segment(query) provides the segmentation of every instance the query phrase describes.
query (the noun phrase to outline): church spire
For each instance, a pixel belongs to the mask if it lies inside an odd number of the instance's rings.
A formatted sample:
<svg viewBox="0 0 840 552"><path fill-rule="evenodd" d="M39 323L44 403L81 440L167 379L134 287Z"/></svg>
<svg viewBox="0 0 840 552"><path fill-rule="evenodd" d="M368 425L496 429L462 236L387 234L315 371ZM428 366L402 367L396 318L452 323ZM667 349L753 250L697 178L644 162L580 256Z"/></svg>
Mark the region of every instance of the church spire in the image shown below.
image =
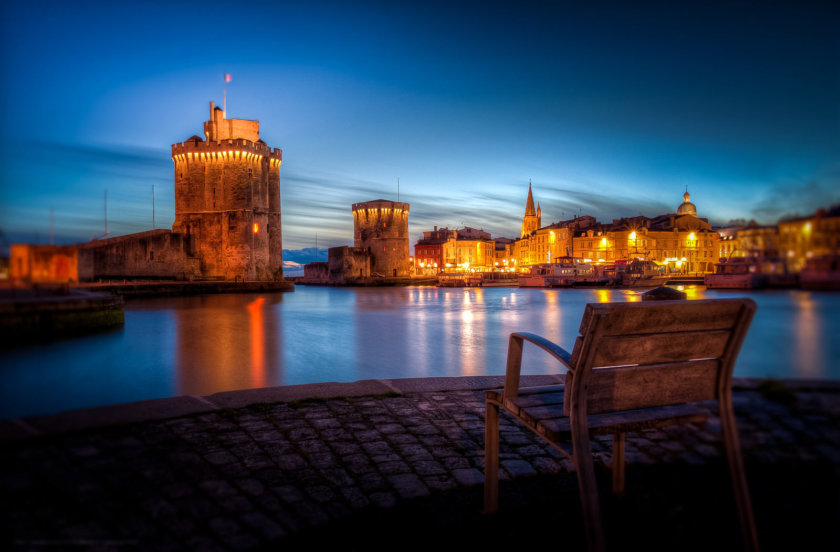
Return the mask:
<svg viewBox="0 0 840 552"><path fill-rule="evenodd" d="M531 182L529 179L529 188L526 206L525 216L536 216L533 197L531 187Z"/></svg>

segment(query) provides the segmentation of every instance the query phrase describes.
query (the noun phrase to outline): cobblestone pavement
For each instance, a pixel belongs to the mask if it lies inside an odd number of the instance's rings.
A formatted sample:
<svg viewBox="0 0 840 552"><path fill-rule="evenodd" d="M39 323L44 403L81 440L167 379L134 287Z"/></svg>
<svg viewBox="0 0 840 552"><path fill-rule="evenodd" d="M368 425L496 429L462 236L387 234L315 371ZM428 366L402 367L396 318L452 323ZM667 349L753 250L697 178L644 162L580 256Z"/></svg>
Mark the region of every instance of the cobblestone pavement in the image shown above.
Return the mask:
<svg viewBox="0 0 840 552"><path fill-rule="evenodd" d="M339 544L342 550L405 549L433 546L444 549L498 544L539 534L529 523L547 523L573 549L582 546L576 482L569 462L506 416L501 419L502 512L493 516L480 515L483 474L483 390L467 389L261 403L127 425L9 440L3 444L2 495L4 548L14 550L291 550ZM758 525L765 549L783 548L788 541L839 548L840 504L840 385L791 386L753 383L735 391L737 418ZM604 498L606 528L619 528L630 537L631 527L648 527L641 537L649 550L675 545L687 550L711 535L726 538L718 549L738 546L734 508L719 444L719 425L713 409L709 423L645 431L627 436L628 496L621 499ZM609 463L609 441L593 442L600 465ZM618 544L623 536L608 537Z"/></svg>

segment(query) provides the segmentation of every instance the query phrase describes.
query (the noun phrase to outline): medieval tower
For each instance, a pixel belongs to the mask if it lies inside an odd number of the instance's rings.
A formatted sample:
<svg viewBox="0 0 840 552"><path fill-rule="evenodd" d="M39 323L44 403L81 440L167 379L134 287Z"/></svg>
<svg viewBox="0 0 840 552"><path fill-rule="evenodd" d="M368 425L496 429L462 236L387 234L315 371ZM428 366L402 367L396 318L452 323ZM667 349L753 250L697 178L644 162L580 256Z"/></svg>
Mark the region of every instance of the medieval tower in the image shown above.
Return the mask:
<svg viewBox="0 0 840 552"><path fill-rule="evenodd" d="M200 272L203 277L230 280L255 280L266 281L282 279L282 253L280 183L281 149L268 147L260 138L258 121L226 118L224 111L210 102L210 120L204 123L204 138L193 136L184 142L172 145L172 156L175 166L175 191L176 213L173 231L190 237L191 254L200 259Z"/></svg>
<svg viewBox="0 0 840 552"><path fill-rule="evenodd" d="M409 204L380 199L352 205L354 220L354 247L363 248L369 253L371 274L388 277L408 277L410 273L408 220Z"/></svg>
<svg viewBox="0 0 840 552"><path fill-rule="evenodd" d="M541 227L541 210L539 204L535 210L531 187L531 183L529 181L529 189L526 204L526 208L521 230L521 237L525 237Z"/></svg>

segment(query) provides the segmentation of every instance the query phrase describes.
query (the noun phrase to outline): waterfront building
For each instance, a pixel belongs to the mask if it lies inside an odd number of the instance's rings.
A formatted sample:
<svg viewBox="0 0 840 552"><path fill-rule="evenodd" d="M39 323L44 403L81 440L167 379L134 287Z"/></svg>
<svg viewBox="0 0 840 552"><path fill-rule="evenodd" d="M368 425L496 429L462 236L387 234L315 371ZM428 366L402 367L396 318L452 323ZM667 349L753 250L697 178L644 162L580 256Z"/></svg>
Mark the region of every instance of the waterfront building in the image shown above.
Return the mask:
<svg viewBox="0 0 840 552"><path fill-rule="evenodd" d="M495 263L495 243L488 232L468 227L454 231L443 245L443 256L445 272L475 272L493 270Z"/></svg>
<svg viewBox="0 0 840 552"><path fill-rule="evenodd" d="M446 228L438 228L436 225L433 230L423 232L423 237L418 240L414 247L414 252L415 264L419 273L433 275L444 270L444 261L443 246L454 232Z"/></svg>
<svg viewBox="0 0 840 552"><path fill-rule="evenodd" d="M789 268L796 272L800 271L808 259L820 256L833 256L840 255L840 205L835 205L825 209L819 209L813 215L783 220L778 223L778 234L780 254L788 260Z"/></svg>
<svg viewBox="0 0 840 552"><path fill-rule="evenodd" d="M496 244L488 232L470 227L466 227L456 230L435 227L434 230L424 232L423 237L414 245L414 254L418 271L427 274L434 274L440 272L480 272L493 270L497 267Z"/></svg>
<svg viewBox="0 0 840 552"><path fill-rule="evenodd" d="M652 218L641 216L613 220L611 224L600 223L593 217L588 215L576 217L531 230L510 245L509 254L516 266L523 270L532 265L553 262L562 257L575 257L594 264L608 265L637 258L652 260L662 265L667 265L671 272L698 273L712 272L718 259L720 238L705 218L698 217L696 207L690 200L690 195L686 189L683 200L674 213L662 215ZM530 184L522 230L529 228L537 218L537 209L530 215L534 203Z"/></svg>
<svg viewBox="0 0 840 552"><path fill-rule="evenodd" d="M33 283L70 283L78 280L78 249L73 246L40 245L28 244L11 244L10 249L10 279L17 281L23 281Z"/></svg>

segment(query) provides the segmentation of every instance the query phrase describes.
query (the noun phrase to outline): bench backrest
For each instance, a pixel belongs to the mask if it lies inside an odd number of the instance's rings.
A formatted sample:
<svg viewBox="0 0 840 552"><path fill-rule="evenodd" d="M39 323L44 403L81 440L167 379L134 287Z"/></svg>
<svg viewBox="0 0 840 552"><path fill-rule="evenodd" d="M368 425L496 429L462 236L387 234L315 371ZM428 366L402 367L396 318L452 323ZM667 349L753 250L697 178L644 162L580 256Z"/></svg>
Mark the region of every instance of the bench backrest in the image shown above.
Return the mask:
<svg viewBox="0 0 840 552"><path fill-rule="evenodd" d="M586 393L586 412L590 414L668 405L719 398L722 390L730 386L735 361L756 308L755 302L747 298L730 299L662 301L631 303L587 304L571 358L571 368L567 374L564 405L565 413L569 414L573 402L581 400L579 394Z"/></svg>

